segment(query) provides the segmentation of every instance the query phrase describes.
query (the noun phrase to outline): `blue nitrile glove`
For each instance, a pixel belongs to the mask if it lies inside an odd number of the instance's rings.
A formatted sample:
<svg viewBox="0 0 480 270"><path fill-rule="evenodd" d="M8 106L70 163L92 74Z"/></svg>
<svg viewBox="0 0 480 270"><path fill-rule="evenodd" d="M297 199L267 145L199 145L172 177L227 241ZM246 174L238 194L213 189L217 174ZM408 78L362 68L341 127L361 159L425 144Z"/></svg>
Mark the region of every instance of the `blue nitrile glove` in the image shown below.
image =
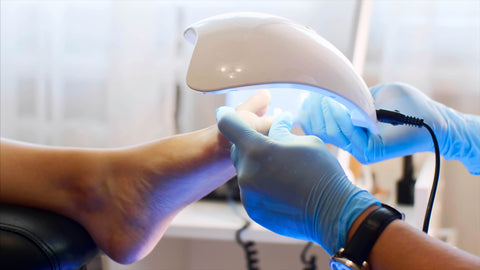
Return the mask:
<svg viewBox="0 0 480 270"><path fill-rule="evenodd" d="M379 123L379 134L375 135L363 128L353 126L349 113L345 108L333 100L318 94L311 94L303 103L299 116L299 121L306 135L315 135L319 137L326 143L332 144L349 152L360 162L366 164L426 151L434 151L432 139L427 129L409 126L394 126L384 123ZM438 140L441 155L445 158L460 160L472 174L480 175L480 116L463 114L432 100L419 90L409 85L400 83L391 83L376 86L370 89L374 100L376 109L397 110L402 114L424 119L424 122L432 128Z"/></svg>
<svg viewBox="0 0 480 270"><path fill-rule="evenodd" d="M217 110L218 126L223 135L233 142L231 156L237 172L242 201L247 212L252 219L269 230L282 235L315 242L322 246L330 254L337 252L345 243L347 233L352 223L365 209L374 204L379 204L378 200L366 191L360 189L349 181L340 165L321 140L314 136L297 136L290 133L293 121L290 114L282 114L274 119L268 137L257 132L244 123L233 109L228 107L222 107Z"/></svg>

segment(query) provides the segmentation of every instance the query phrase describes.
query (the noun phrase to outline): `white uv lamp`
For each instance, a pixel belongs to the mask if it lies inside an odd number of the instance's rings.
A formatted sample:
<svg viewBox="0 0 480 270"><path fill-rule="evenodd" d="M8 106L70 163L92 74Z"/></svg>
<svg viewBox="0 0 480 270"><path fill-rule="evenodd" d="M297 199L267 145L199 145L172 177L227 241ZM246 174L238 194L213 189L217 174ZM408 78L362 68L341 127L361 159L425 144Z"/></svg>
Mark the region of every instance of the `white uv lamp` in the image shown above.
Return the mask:
<svg viewBox="0 0 480 270"><path fill-rule="evenodd" d="M234 90L271 89L288 89L305 90L322 94L332 98L345 106L350 112L354 125L364 127L377 134L377 120L373 99L366 84L353 67L349 60L334 46L311 29L285 18L261 13L243 13L229 13L204 19L192 25L185 30L184 35L187 40L195 45L188 70L187 77L187 84L191 89L208 93L223 93Z"/></svg>

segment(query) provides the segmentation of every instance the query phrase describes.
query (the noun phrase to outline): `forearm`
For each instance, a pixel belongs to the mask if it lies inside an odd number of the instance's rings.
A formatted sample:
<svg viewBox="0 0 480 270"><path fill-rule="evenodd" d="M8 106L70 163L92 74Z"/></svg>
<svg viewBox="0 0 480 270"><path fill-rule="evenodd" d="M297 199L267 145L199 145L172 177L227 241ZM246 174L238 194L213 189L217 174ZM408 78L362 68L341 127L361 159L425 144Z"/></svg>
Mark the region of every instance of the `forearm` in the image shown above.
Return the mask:
<svg viewBox="0 0 480 270"><path fill-rule="evenodd" d="M391 270L400 269L480 269L480 258L461 250L453 247L437 239L431 237L401 221L394 221L384 231L373 248L369 258L373 270L382 269L387 269Z"/></svg>
<svg viewBox="0 0 480 270"><path fill-rule="evenodd" d="M386 269L390 270L403 269L480 269L480 258L461 250L453 247L418 230L399 220L396 220L386 227L375 244L368 258L368 262L372 270L382 270ZM374 208L369 208L355 221L350 230L348 235L350 239L356 229L365 218Z"/></svg>

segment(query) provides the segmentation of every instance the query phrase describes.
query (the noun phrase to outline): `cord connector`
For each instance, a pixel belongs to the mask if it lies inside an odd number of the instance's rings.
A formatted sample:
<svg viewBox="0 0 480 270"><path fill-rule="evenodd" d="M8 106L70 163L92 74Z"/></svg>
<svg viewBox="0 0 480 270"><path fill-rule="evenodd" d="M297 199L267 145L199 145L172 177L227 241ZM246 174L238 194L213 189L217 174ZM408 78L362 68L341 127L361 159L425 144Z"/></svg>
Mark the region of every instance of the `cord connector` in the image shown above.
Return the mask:
<svg viewBox="0 0 480 270"><path fill-rule="evenodd" d="M394 125L409 125L418 127L422 127L423 125L423 119L418 118L410 116L407 116L397 111L390 111L388 110L380 109L376 111L378 121L391 124Z"/></svg>
<svg viewBox="0 0 480 270"><path fill-rule="evenodd" d="M428 202L423 225L423 231L428 234L428 229L435 196L437 188L440 170L440 152L437 138L436 137L432 128L421 119L415 117L409 116L404 115L397 111L391 111L380 109L376 111L378 121L395 125L410 125L418 127L425 127L431 135L434 146L435 154L435 167L434 178L431 189L429 200Z"/></svg>

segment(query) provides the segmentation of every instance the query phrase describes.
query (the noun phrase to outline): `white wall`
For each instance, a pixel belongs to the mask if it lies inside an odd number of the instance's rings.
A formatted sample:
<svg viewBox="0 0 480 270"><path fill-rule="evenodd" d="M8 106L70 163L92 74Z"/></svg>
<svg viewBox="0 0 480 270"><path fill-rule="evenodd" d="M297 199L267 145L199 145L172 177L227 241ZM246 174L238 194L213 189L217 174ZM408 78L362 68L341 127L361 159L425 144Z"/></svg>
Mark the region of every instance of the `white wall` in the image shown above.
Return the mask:
<svg viewBox="0 0 480 270"><path fill-rule="evenodd" d="M32 142L56 145L109 147L136 143L175 133L175 78L174 73L177 30L173 27L176 23L175 8L172 4L159 2L144 2L140 3L104 1L95 2L77 1L2 1L1 18L1 102L2 136Z"/></svg>

